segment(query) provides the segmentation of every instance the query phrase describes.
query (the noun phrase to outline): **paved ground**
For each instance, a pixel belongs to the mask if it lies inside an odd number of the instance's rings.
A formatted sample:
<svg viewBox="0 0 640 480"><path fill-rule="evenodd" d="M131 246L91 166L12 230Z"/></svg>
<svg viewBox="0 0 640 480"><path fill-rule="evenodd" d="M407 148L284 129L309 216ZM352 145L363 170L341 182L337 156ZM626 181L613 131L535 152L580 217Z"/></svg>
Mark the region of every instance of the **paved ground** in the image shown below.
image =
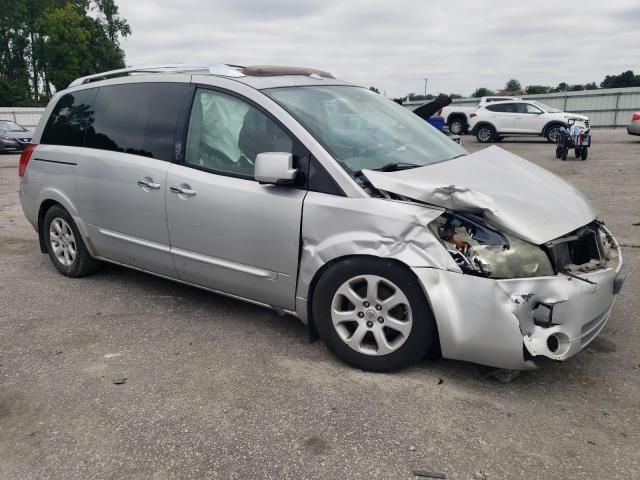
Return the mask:
<svg viewBox="0 0 640 480"><path fill-rule="evenodd" d="M491 479L640 479L640 437L639 268L631 273L606 329L590 348L568 362L547 365L506 385L485 377L488 368L455 361L426 362L395 375L363 373L340 364L321 343L307 344L304 328L293 318L281 318L269 311L111 265L90 278L74 280L60 276L37 247L36 236L23 218L18 202L17 156L0 156L0 450L0 479L150 479L189 478L252 479L412 479L414 468L442 472L452 479L484 478L480 470ZM562 175L584 191L624 245L626 260L638 266L640 253L640 140L619 131L597 131L589 161L554 161L553 146L543 141L504 141L502 146ZM469 150L481 148L471 137L463 137ZM126 384L114 385L113 378L126 376Z"/></svg>

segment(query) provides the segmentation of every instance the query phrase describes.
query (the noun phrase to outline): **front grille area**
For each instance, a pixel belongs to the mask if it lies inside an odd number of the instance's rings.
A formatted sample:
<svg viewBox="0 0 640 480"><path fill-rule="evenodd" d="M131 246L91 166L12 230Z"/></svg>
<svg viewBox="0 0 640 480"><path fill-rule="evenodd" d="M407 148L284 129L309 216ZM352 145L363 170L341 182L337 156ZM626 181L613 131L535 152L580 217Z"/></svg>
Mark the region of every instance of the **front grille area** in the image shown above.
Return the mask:
<svg viewBox="0 0 640 480"><path fill-rule="evenodd" d="M545 245L550 258L556 272L565 272L570 270L587 271L603 267L607 260L604 254L604 249L601 238L599 223L593 222L564 236L550 242Z"/></svg>

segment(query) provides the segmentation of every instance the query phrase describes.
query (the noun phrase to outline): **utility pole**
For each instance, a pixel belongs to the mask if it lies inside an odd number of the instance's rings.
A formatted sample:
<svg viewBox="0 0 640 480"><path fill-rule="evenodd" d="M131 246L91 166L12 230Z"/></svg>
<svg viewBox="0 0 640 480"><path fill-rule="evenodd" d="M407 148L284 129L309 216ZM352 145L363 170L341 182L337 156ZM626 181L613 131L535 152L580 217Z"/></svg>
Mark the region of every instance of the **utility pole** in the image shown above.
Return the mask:
<svg viewBox="0 0 640 480"><path fill-rule="evenodd" d="M426 101L427 92L428 78L423 79L425 80L424 95Z"/></svg>

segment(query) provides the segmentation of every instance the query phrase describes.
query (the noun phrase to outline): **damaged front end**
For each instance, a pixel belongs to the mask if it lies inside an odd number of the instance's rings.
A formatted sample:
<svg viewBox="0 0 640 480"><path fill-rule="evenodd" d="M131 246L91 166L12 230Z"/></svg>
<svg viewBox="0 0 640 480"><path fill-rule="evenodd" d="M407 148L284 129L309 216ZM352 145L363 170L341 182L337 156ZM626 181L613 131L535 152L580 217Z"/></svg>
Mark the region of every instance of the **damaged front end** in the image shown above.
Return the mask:
<svg viewBox="0 0 640 480"><path fill-rule="evenodd" d="M441 335L443 356L468 360L506 368L518 369L535 368L535 357L545 357L555 360L565 360L587 346L603 328L610 315L615 295L619 292L625 277L619 245L603 223L594 221L567 234L538 246L489 226L481 217L447 212L432 222L429 227L455 261L464 275L449 272L421 271L419 276L424 283L436 315Z"/></svg>
<svg viewBox="0 0 640 480"><path fill-rule="evenodd" d="M626 274L619 245L603 223L596 219L596 214L586 198L572 186L553 174L495 146L447 162L395 172L364 171L366 178L380 191L402 196L430 207L443 207L444 212L429 223L429 230L456 264L457 269L413 268L428 298L437 322L443 356L509 369L530 369L536 367L535 357L565 360L586 346L602 329L609 318L616 295L620 290Z"/></svg>

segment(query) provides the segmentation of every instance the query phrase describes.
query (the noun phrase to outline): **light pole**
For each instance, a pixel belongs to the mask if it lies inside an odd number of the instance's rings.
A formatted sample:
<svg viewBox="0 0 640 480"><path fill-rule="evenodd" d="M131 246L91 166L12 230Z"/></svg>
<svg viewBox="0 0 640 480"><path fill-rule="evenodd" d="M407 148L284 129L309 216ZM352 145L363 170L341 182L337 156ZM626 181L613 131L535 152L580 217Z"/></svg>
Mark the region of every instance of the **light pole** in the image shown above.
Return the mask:
<svg viewBox="0 0 640 480"><path fill-rule="evenodd" d="M427 92L428 78L423 79L425 80L424 95L426 101Z"/></svg>

